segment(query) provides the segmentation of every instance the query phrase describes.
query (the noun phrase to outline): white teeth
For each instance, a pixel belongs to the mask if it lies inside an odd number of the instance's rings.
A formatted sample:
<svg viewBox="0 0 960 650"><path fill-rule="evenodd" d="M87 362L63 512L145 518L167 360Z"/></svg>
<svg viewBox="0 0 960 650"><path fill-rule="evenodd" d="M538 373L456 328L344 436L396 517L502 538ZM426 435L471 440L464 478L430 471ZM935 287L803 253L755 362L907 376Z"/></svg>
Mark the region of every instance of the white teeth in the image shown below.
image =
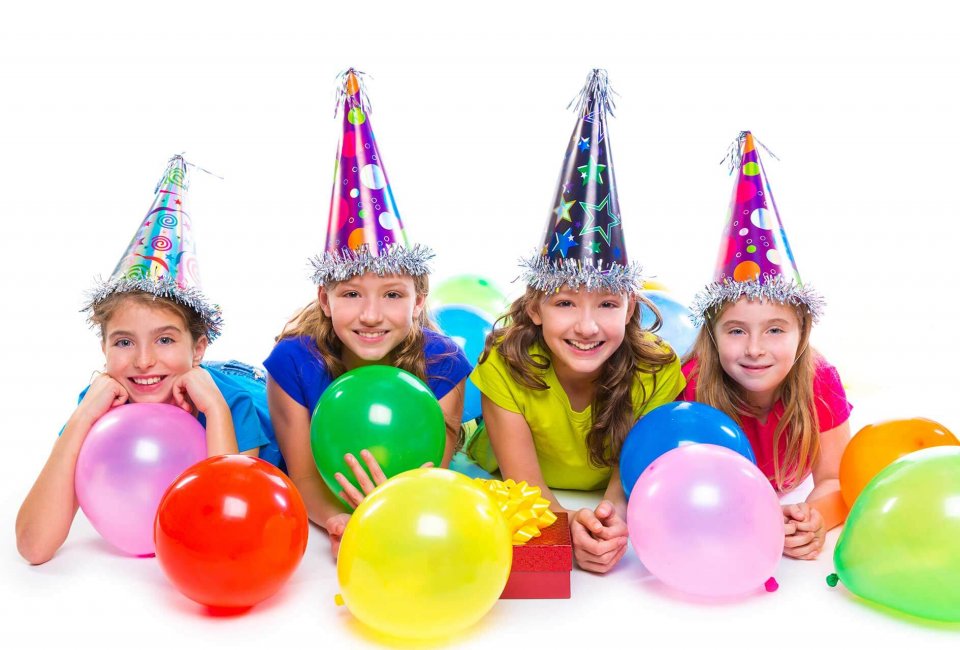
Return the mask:
<svg viewBox="0 0 960 650"><path fill-rule="evenodd" d="M133 383L140 385L152 385L160 382L163 379L160 377L153 377L149 378L132 378Z"/></svg>
<svg viewBox="0 0 960 650"><path fill-rule="evenodd" d="M369 332L363 332L361 331L356 333L362 338L377 338L384 335L387 331Z"/></svg>
<svg viewBox="0 0 960 650"><path fill-rule="evenodd" d="M567 341L574 347L580 350L586 351L594 349L602 344L602 341L595 342L587 344L583 344L572 340Z"/></svg>

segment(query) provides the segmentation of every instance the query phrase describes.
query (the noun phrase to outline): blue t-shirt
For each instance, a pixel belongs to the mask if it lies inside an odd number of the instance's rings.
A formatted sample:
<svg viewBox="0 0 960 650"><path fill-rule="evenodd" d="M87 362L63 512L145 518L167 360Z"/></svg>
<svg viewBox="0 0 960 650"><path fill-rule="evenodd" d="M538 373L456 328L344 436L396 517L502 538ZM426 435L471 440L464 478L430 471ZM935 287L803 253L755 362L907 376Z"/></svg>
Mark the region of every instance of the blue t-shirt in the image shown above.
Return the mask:
<svg viewBox="0 0 960 650"><path fill-rule="evenodd" d="M302 336L282 339L275 346L264 364L271 377L290 397L313 413L320 396L333 380L323 361L319 356L312 337ZM472 367L461 348L449 338L432 330L424 329L427 383L438 401L470 374Z"/></svg>
<svg viewBox="0 0 960 650"><path fill-rule="evenodd" d="M231 412L238 449L242 452L259 447L259 457L284 470L285 466L270 420L267 403L265 377L263 371L237 361L203 363L201 365L210 375L219 389ZM197 417L202 426L206 427L206 419L203 413L199 413ZM80 394L78 402L82 400L89 389L88 385Z"/></svg>

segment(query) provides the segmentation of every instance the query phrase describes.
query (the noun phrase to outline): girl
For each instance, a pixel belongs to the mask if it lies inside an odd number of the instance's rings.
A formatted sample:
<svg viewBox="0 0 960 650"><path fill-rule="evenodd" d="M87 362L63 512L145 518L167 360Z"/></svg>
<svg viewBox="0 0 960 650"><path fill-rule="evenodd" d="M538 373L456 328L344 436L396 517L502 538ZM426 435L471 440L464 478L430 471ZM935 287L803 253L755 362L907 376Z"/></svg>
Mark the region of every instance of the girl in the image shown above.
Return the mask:
<svg viewBox="0 0 960 650"><path fill-rule="evenodd" d="M45 465L21 507L16 524L18 552L32 564L47 562L64 542L78 508L74 487L74 472L79 451L93 424L111 408L126 403L172 403L197 416L205 427L208 456L242 452L256 457L262 448L269 461L279 464L280 460L268 421L257 403L263 399L263 388L245 378L249 367L235 362L206 367L200 365L208 345L221 331L220 309L206 302L196 283L193 243L183 236L189 229L188 215L183 210L185 162L178 155L170 161L151 211L108 282L99 287L88 306L90 323L99 330L106 366L80 395L79 404L63 429ZM142 267L142 260L159 257L161 252L171 249L181 264L161 269ZM158 235L157 222L167 224Z"/></svg>
<svg viewBox="0 0 960 650"><path fill-rule="evenodd" d="M610 570L623 555L627 545L626 504L617 469L620 448L629 430L644 413L673 400L684 384L677 356L659 338L641 329L641 305L655 310L639 293L639 268L627 262L606 131L607 85L604 71L592 71L578 107L580 118L570 144L558 194L558 208L549 221L541 255L525 263L528 288L488 338L485 351L471 378L482 394L484 426L468 448L470 453L488 472L499 466L502 476L537 486L557 511L564 509L550 488L606 491L597 509L568 512L575 557L582 568L601 573Z"/></svg>
<svg viewBox="0 0 960 650"><path fill-rule="evenodd" d="M323 257L313 260L318 298L288 322L266 362L270 411L289 474L304 498L310 519L328 531L334 556L349 515L320 477L313 458L310 442L310 418L320 397L332 380L349 370L368 364L391 364L412 373L427 383L441 404L447 427L447 440L442 464L447 467L455 449L461 420L465 380L471 368L461 350L450 339L436 332L425 312L428 266L432 253L421 246L405 247L406 240L370 127L368 106L358 75L349 69L342 77L341 92L344 130L332 203L326 250ZM354 456L345 457L365 494L385 479L369 452L360 452L373 477L369 479ZM356 507L364 496L342 476L335 477L344 489L340 496Z"/></svg>
<svg viewBox="0 0 960 650"><path fill-rule="evenodd" d="M801 282L759 160L752 135L744 131L735 143L740 157L734 165L740 167L728 236L722 248L716 280L698 295L693 317L703 326L683 370L688 382L681 399L700 401L722 410L739 423L750 441L759 466L780 493L794 489L812 472L815 487L803 503L784 506L786 556L811 560L820 553L826 531L842 522L846 513L838 487L839 464L850 435L849 418L851 409L836 370L808 344L811 330L822 309L822 299Z"/></svg>

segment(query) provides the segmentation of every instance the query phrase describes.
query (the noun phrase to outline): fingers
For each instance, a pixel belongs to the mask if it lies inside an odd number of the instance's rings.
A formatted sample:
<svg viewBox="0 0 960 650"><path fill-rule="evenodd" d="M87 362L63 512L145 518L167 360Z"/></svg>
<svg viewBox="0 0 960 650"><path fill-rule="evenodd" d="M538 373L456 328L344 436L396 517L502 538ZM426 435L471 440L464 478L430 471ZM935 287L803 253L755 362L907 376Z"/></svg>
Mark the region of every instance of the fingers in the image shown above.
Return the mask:
<svg viewBox="0 0 960 650"><path fill-rule="evenodd" d="M367 473L353 454L348 453L343 457L346 463L356 478L360 487L365 495L370 494L376 486ZM379 465L377 469L379 472ZM382 470L380 474L382 477Z"/></svg>
<svg viewBox="0 0 960 650"><path fill-rule="evenodd" d="M343 474L337 472L334 476L335 479L342 488L338 495L341 499L349 504L355 509L360 505L364 499L364 495L359 492L356 487L349 482Z"/></svg>
<svg viewBox="0 0 960 650"><path fill-rule="evenodd" d="M797 532L799 533L785 537L784 544L785 551L800 548L809 544L816 539L816 535L811 532Z"/></svg>
<svg viewBox="0 0 960 650"><path fill-rule="evenodd" d="M609 539L599 539L594 537L590 532L580 521L576 521L571 527L572 539L575 551L577 551L579 555L586 554L593 557L594 561L601 557L618 550L626 545L627 540L626 536L620 536Z"/></svg>
<svg viewBox="0 0 960 650"><path fill-rule="evenodd" d="M592 534L597 534L603 529L603 525L594 512L587 508L582 508L575 514L575 521Z"/></svg>
<svg viewBox="0 0 960 650"><path fill-rule="evenodd" d="M791 519L784 522L784 536L789 537L795 535L797 531L797 522Z"/></svg>
<svg viewBox="0 0 960 650"><path fill-rule="evenodd" d="M386 482L387 478L372 453L365 449L362 449L360 453L369 471L374 483L378 486ZM432 462L428 462L423 467L431 467L433 466Z"/></svg>
<svg viewBox="0 0 960 650"><path fill-rule="evenodd" d="M784 554L795 559L813 559L817 557L822 549L823 541L822 539L815 539L808 544L789 549L785 548Z"/></svg>
<svg viewBox="0 0 960 650"><path fill-rule="evenodd" d="M823 528L824 522L820 513L814 508L810 508L808 518L804 521L797 521L797 531L818 531Z"/></svg>
<svg viewBox="0 0 960 650"><path fill-rule="evenodd" d="M599 558L594 558L587 556L577 555L577 563L582 569L596 573L602 574L610 571L623 556L627 549L626 543L618 549Z"/></svg>

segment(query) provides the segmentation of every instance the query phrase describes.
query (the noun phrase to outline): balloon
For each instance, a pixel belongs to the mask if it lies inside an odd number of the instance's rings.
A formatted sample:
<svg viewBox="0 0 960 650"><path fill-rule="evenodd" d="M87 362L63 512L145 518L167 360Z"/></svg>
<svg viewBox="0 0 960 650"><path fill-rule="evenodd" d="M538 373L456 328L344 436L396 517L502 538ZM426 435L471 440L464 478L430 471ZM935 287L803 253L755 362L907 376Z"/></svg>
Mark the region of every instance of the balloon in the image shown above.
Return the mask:
<svg viewBox="0 0 960 650"><path fill-rule="evenodd" d="M698 444L677 448L656 459L638 479L628 503L628 524L630 539L639 558L651 573L666 584L687 593L712 597L743 595L764 585L778 565L784 546L783 515L776 492L759 469L738 453L716 445Z"/></svg>
<svg viewBox="0 0 960 650"><path fill-rule="evenodd" d="M401 638L418 639L446 636L471 626L492 608L504 589L512 564L511 532L495 501L473 480L449 470L430 468L409 471L383 484L362 502L350 519L341 542L337 569L342 601L361 622L382 633Z"/></svg>
<svg viewBox="0 0 960 650"><path fill-rule="evenodd" d="M166 404L131 403L113 408L94 423L83 443L75 466L75 490L80 507L95 529L112 545L131 555L152 555L154 550L153 524L162 495L182 471L206 457L206 433L196 418L177 407Z"/></svg>
<svg viewBox="0 0 960 650"><path fill-rule="evenodd" d="M658 309L662 318L662 327L655 333L668 342L680 358L685 356L692 348L699 330L692 323L690 319L691 311L668 294L662 291L644 291L643 295L651 301ZM641 327L648 329L653 326L655 319L653 312L642 305Z"/></svg>
<svg viewBox="0 0 960 650"><path fill-rule="evenodd" d="M748 439L736 422L719 410L701 403L680 401L662 405L640 418L628 434L621 449L619 464L621 481L625 494L629 498L634 485L644 470L656 459L666 452L681 446L697 443L707 443L728 448L740 454L754 464L756 460Z"/></svg>
<svg viewBox="0 0 960 650"><path fill-rule="evenodd" d="M881 470L900 457L924 448L948 445L957 446L960 442L947 428L934 421L923 418L893 420L865 426L850 441L842 457L839 472L839 477L842 494L847 506L851 507L867 483Z"/></svg>
<svg viewBox="0 0 960 650"><path fill-rule="evenodd" d="M492 320L473 308L460 305L451 305L439 308L433 314L440 329L463 349L471 365L476 365L484 349L486 337L492 330L493 326ZM467 421L482 415L480 392L469 378L467 378L462 421Z"/></svg>
<svg viewBox="0 0 960 650"><path fill-rule="evenodd" d="M955 622L960 620L960 553L956 550L960 536L960 446L941 446L919 451L903 456L881 471L864 489L853 505L835 549L834 560L838 575L848 589L858 596L920 617Z"/></svg>
<svg viewBox="0 0 960 650"><path fill-rule="evenodd" d="M315 461L322 478L335 495L342 489L333 477L337 471L348 477L354 476L343 459L347 452L357 455L363 449L368 449L376 459L387 477L422 466L425 462L441 463L446 439L446 428L442 410L432 391L414 375L392 366L372 365L358 368L344 374L329 385L318 402L311 422L311 444Z"/></svg>
<svg viewBox="0 0 960 650"><path fill-rule="evenodd" d="M479 276L471 275L459 275L444 280L433 287L429 295L431 311L450 305L465 305L478 310L487 316L491 321L495 320L504 313L509 305L509 301L501 290L491 282Z"/></svg>
<svg viewBox="0 0 960 650"><path fill-rule="evenodd" d="M308 536L308 520L305 505L298 491L286 475L268 462L240 454L212 457L195 464L182 474L163 496L157 515L155 526L157 558L163 571L176 588L193 601L212 607L233 609L250 607L274 594L287 580L299 564L306 548Z"/></svg>
<svg viewBox="0 0 960 650"><path fill-rule="evenodd" d="M665 292L668 290L667 286L663 283L659 281L651 279L645 279L642 287L643 291L660 291Z"/></svg>

